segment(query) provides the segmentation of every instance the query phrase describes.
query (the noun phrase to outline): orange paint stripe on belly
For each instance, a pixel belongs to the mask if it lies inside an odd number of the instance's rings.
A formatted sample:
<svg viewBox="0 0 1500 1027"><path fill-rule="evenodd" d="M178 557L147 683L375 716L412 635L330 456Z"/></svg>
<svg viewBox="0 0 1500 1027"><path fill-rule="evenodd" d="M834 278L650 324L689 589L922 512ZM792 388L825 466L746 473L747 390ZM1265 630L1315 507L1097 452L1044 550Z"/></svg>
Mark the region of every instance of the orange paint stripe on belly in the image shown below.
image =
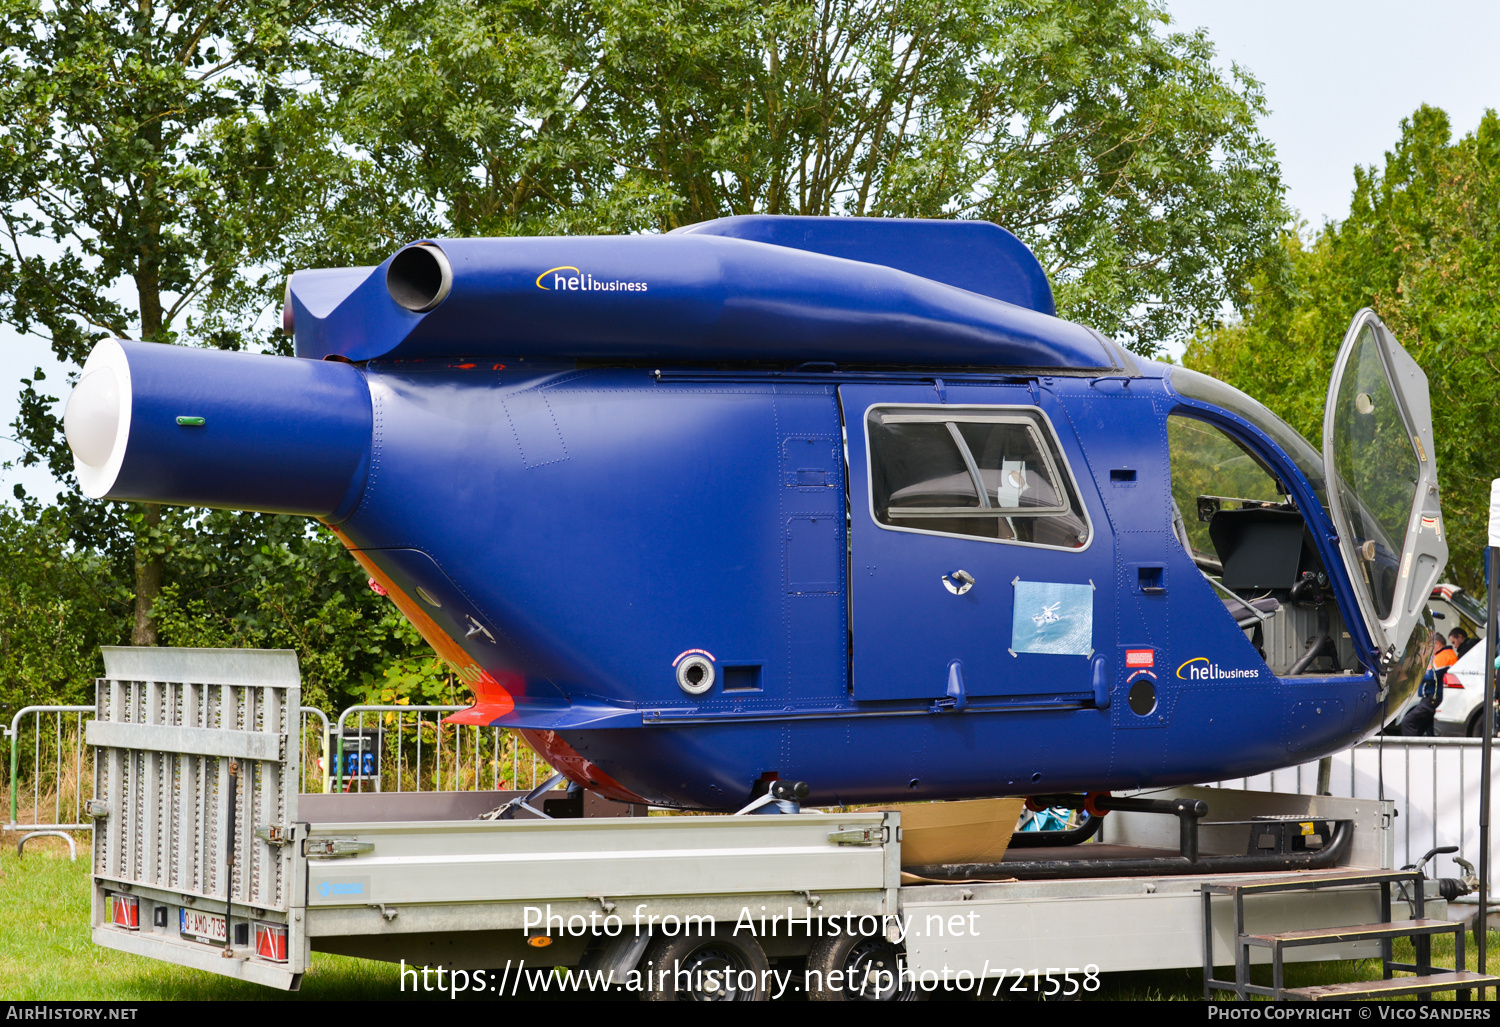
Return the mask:
<svg viewBox="0 0 1500 1027"><path fill-rule="evenodd" d="M353 547L349 539L334 527L328 526L333 533L372 578L384 589L389 597L440 657L452 666L456 675L475 693L475 706L445 719L456 722L486 724L494 718L512 712L515 706L513 697L492 675L487 672L433 620L425 612L418 603L398 586L363 552Z"/></svg>

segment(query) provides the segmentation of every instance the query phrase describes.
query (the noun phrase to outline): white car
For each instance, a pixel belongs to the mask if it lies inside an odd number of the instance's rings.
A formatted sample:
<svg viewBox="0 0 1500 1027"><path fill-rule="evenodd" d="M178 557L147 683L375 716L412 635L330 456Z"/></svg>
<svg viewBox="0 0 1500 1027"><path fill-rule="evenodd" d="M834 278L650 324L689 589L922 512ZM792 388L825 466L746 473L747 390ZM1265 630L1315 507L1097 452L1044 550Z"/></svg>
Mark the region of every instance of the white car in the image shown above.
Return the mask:
<svg viewBox="0 0 1500 1027"><path fill-rule="evenodd" d="M1486 646L1481 640L1447 670L1444 679L1444 696L1436 712L1434 724L1435 734L1439 736L1460 736L1479 737L1483 731L1483 723L1480 716L1484 685L1483 674Z"/></svg>
<svg viewBox="0 0 1500 1027"><path fill-rule="evenodd" d="M1465 630L1469 638L1482 638L1485 615L1483 606L1471 595L1459 586L1449 583L1440 583L1431 590L1428 607L1437 628L1446 638L1456 627Z"/></svg>
<svg viewBox="0 0 1500 1027"><path fill-rule="evenodd" d="M1454 628L1462 628L1477 643L1465 657L1470 657L1475 649L1483 650L1484 610L1465 589L1450 583L1440 583L1433 588L1429 598L1428 608L1436 631L1446 638ZM1434 730L1437 735L1465 736L1471 717L1474 729L1472 736L1477 738L1482 727L1474 714L1480 700L1476 690L1479 679L1479 662L1459 661L1470 665L1475 684L1466 688L1464 679L1454 676L1445 680L1444 701L1436 713ZM1387 720L1383 733L1400 735L1403 718L1419 700L1415 694ZM1451 713L1452 721L1445 726L1443 720L1445 709ZM1449 702L1449 688L1456 693ZM1450 677L1454 668L1449 668ZM1483 657L1473 657L1477 661Z"/></svg>

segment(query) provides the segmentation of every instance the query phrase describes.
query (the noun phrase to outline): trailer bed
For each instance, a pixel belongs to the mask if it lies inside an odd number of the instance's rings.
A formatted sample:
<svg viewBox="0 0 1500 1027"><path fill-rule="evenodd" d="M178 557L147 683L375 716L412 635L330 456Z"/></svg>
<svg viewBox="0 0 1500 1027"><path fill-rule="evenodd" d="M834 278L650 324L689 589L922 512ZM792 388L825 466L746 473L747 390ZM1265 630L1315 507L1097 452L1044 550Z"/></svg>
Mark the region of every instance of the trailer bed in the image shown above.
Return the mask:
<svg viewBox="0 0 1500 1027"><path fill-rule="evenodd" d="M299 706L299 681L291 654L170 650L109 652L89 740L97 746L93 938L100 945L284 989L297 989L315 950L458 970L587 964L623 975L638 964L647 940L705 928L754 937L768 959L798 961L828 932L854 931L901 946L911 975L942 979L1091 973L1203 965L1202 887L1237 875L1194 873L1075 879L902 883L900 812L874 810L776 815L475 819L501 802L501 793L299 796L298 752L286 723ZM1391 864L1389 802L1179 788L1157 795L1207 797L1221 825L1205 824L1200 841L1204 854L1244 853L1246 817L1268 815L1349 820L1355 827L1348 863L1379 870ZM1369 888L1259 899L1246 911L1250 929L1273 931L1371 922L1379 912L1378 894ZM1172 853L1178 828L1172 817L1115 812L1099 838L1060 853L1070 861ZM1213 900L1214 962L1233 964L1232 917L1227 901ZM1378 954L1375 942L1296 950L1300 959L1358 958ZM1016 857L1035 862L1046 850L1027 848Z"/></svg>

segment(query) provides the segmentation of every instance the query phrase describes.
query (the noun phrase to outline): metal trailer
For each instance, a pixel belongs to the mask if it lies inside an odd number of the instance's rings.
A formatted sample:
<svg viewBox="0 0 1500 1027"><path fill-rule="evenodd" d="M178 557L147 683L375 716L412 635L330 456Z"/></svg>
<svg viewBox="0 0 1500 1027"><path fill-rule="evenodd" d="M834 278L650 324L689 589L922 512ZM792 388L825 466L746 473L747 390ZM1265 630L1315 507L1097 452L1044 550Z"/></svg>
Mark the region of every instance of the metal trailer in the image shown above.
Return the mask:
<svg viewBox="0 0 1500 1027"><path fill-rule="evenodd" d="M97 752L92 913L93 939L100 945L283 989L297 989L315 950L393 962L393 990L432 985L421 968L464 971L465 987L514 988L522 967L583 967L629 989L661 993L667 982L642 976L659 961L770 973L759 993L840 983L822 974L882 970L903 946L906 975L886 991L932 988L942 981L1066 994L1096 987L1100 972L1202 966L1205 934L1201 887L1248 875L1179 873L1126 877L925 883L902 879L899 812L804 812L794 815L659 816L598 819L474 819L497 802L497 793L427 793L417 820L409 796L300 794L295 732L301 692L294 653L240 650L117 649L109 651L88 739ZM1245 853L1245 820L1266 815L1352 822L1344 864L1389 869L1393 852L1390 802L1179 788L1158 795L1208 799L1213 813L1198 834L1203 855ZM1251 931L1284 931L1379 920L1380 898L1373 888L1342 888L1250 900L1244 916ZM1175 850L1179 824L1171 817L1115 811L1105 820L1104 845ZM1214 963L1235 964L1234 914L1227 899L1214 899L1211 938ZM1286 959L1362 958L1381 954L1378 941L1291 950ZM1428 899L1427 916L1443 916L1442 900Z"/></svg>

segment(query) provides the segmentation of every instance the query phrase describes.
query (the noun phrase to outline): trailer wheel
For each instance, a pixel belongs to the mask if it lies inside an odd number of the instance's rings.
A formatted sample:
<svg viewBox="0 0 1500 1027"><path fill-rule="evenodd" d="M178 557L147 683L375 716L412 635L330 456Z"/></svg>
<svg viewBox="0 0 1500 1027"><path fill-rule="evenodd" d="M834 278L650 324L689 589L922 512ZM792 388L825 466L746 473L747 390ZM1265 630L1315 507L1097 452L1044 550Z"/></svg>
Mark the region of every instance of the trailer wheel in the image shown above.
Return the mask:
<svg viewBox="0 0 1500 1027"><path fill-rule="evenodd" d="M807 979L808 998L813 1001L915 1001L921 996L910 977L903 978L904 949L880 936L843 935L817 939L807 958Z"/></svg>
<svg viewBox="0 0 1500 1027"><path fill-rule="evenodd" d="M647 949L641 966L652 975L642 997L647 1001L760 1001L766 999L770 969L768 959L758 942L753 939L716 935L680 936L656 938Z"/></svg>

